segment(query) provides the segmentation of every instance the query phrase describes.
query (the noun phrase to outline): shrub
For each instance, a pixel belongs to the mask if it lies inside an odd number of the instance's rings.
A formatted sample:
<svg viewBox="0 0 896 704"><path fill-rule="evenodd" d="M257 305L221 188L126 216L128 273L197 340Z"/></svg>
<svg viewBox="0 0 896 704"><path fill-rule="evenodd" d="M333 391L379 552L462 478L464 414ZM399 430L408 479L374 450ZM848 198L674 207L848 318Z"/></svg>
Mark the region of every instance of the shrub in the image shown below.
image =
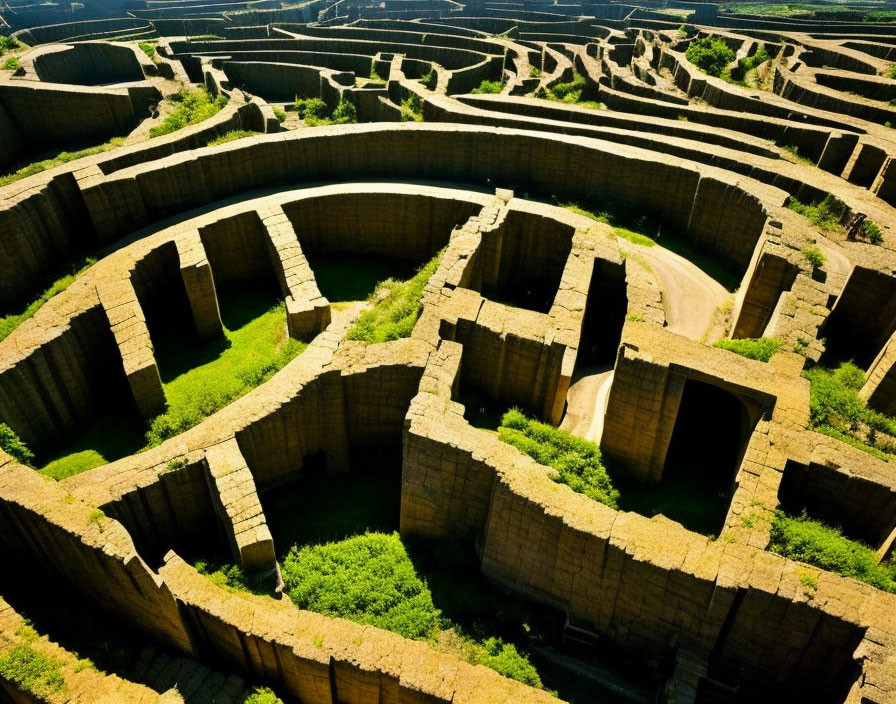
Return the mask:
<svg viewBox="0 0 896 704"><path fill-rule="evenodd" d="M17 49L22 46L15 38L6 36L0 35L0 55L7 51L12 51Z"/></svg>
<svg viewBox="0 0 896 704"><path fill-rule="evenodd" d="M34 455L26 445L8 425L4 423L0 423L0 448L20 463L29 466L34 459Z"/></svg>
<svg viewBox="0 0 896 704"><path fill-rule="evenodd" d="M858 579L885 591L896 593L896 565L891 561L879 564L874 550L866 545L843 536L840 530L811 519L804 514L794 517L778 511L772 524L768 549L791 559L802 561L820 568Z"/></svg>
<svg viewBox="0 0 896 704"><path fill-rule="evenodd" d="M719 76L724 80L741 85L745 85L745 78L747 73L756 68L763 63L771 59L764 44L760 43L755 53L752 55L739 60L737 66L729 71L725 68Z"/></svg>
<svg viewBox="0 0 896 704"><path fill-rule="evenodd" d="M283 704L283 702L270 688L264 687L256 687L242 702L241 704Z"/></svg>
<svg viewBox="0 0 896 704"><path fill-rule="evenodd" d="M287 118L287 113L284 109L277 106L273 106L272 110L275 116L279 123L283 123Z"/></svg>
<svg viewBox="0 0 896 704"><path fill-rule="evenodd" d="M294 105L295 109L298 114L299 118L308 122L309 119L314 120L323 120L327 118L329 110L325 102L319 98L296 98Z"/></svg>
<svg viewBox="0 0 896 704"><path fill-rule="evenodd" d="M504 643L500 638L491 637L484 641L483 646L485 653L478 662L494 670L504 676L533 687L542 688L542 681L536 669L525 655L520 654L513 644Z"/></svg>
<svg viewBox="0 0 896 704"><path fill-rule="evenodd" d="M207 577L215 584L232 592L254 593L260 595L268 595L268 589L257 579L245 573L239 565L222 565L216 568L203 561L198 561L192 566L201 574Z"/></svg>
<svg viewBox="0 0 896 704"><path fill-rule="evenodd" d="M254 136L260 133L254 131L242 130L232 130L218 137L214 138L207 142L206 146L215 146L248 137Z"/></svg>
<svg viewBox="0 0 896 704"><path fill-rule="evenodd" d="M416 573L414 566L407 554L398 534L368 533L342 541L300 548L294 546L284 560L282 571L285 592L298 607L331 616L339 617L389 630L411 639L425 639L434 635L438 627L439 615L426 584Z"/></svg>
<svg viewBox="0 0 896 704"><path fill-rule="evenodd" d="M493 81L483 80L478 87L473 89L470 93L475 94L496 94L500 93L503 87L503 81Z"/></svg>
<svg viewBox="0 0 896 704"><path fill-rule="evenodd" d="M401 103L400 113L402 121L423 121L423 106L420 97L415 94L411 94L406 100Z"/></svg>
<svg viewBox="0 0 896 704"><path fill-rule="evenodd" d="M438 76L436 72L431 68L425 75L418 79L420 83L430 90L434 90L437 84L438 80Z"/></svg>
<svg viewBox="0 0 896 704"><path fill-rule="evenodd" d="M554 480L565 484L575 491L614 508L618 506L619 493L615 488L602 462L599 447L594 443L575 437L564 431L528 418L517 409L512 409L503 416L499 432L499 439L515 447L541 464L555 469L559 475Z"/></svg>
<svg viewBox="0 0 896 704"><path fill-rule="evenodd" d="M550 100L567 103L576 103L580 102L583 91L587 84L586 79L575 70L571 81L563 83L558 83L547 89L545 97Z"/></svg>
<svg viewBox="0 0 896 704"><path fill-rule="evenodd" d="M138 45L141 51L150 59L154 59L155 55L155 48L153 44L149 42L140 42Z"/></svg>
<svg viewBox="0 0 896 704"><path fill-rule="evenodd" d="M728 350L750 359L766 362L776 353L781 346L781 341L771 338L761 338L727 339L718 340L714 345L715 347Z"/></svg>
<svg viewBox="0 0 896 704"><path fill-rule="evenodd" d="M806 205L792 197L788 197L785 206L810 220L814 226L825 232L833 230L839 226L844 206L832 196L828 196L821 201Z"/></svg>
<svg viewBox="0 0 896 704"><path fill-rule="evenodd" d="M343 100L337 105L332 114L332 120L334 124L342 124L357 123L357 111L355 106L353 103Z"/></svg>
<svg viewBox="0 0 896 704"><path fill-rule="evenodd" d="M441 256L441 252L419 269L415 276L407 281L399 281L391 278L377 284L368 300L374 304L372 308L363 312L357 322L347 334L347 339L371 343L384 342L409 337L420 314L426 284L437 269Z"/></svg>
<svg viewBox="0 0 896 704"><path fill-rule="evenodd" d="M18 57L9 57L3 65L3 69L10 71L17 71L20 67L20 63Z"/></svg>
<svg viewBox="0 0 896 704"><path fill-rule="evenodd" d="M814 269L821 267L825 262L825 257L818 247L807 247L801 251Z"/></svg>
<svg viewBox="0 0 896 704"><path fill-rule="evenodd" d="M724 41L716 37L706 37L693 40L686 51L686 59L702 71L714 77L719 77L723 71L735 58L736 54Z"/></svg>
<svg viewBox="0 0 896 704"><path fill-rule="evenodd" d="M227 103L227 98L221 94L215 99L204 89L195 90L187 88L183 88L170 100L178 104L176 110L167 116L161 124L150 129L150 137L159 137L203 121L217 114Z"/></svg>
<svg viewBox="0 0 896 704"><path fill-rule="evenodd" d="M863 233L865 237L871 244L880 245L883 243L883 237L882 232L878 224L873 221L866 219L863 223Z"/></svg>
<svg viewBox="0 0 896 704"><path fill-rule="evenodd" d="M65 688L65 680L60 668L58 661L34 649L29 642L15 647L0 659L0 676L15 684L22 690L42 699L52 694L59 692Z"/></svg>

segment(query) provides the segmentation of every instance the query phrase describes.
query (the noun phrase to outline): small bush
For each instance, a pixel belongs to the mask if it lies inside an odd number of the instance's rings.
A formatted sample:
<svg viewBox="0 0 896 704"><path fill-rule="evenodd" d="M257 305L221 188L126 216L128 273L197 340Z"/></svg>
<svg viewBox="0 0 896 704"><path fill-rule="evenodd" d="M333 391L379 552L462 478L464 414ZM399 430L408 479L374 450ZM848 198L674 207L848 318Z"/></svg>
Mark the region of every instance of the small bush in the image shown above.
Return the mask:
<svg viewBox="0 0 896 704"><path fill-rule="evenodd" d="M214 138L207 142L206 146L215 146L248 137L254 136L260 133L254 131L242 130L234 130L228 132L221 136Z"/></svg>
<svg viewBox="0 0 896 704"><path fill-rule="evenodd" d="M896 565L891 561L878 564L875 551L862 543L848 539L837 529L803 515L794 517L778 511L772 524L768 549L791 559L800 561L849 577L855 578L892 593L896 593Z"/></svg>
<svg viewBox="0 0 896 704"><path fill-rule="evenodd" d="M423 106L420 97L415 94L411 94L408 98L401 103L400 113L402 121L423 121Z"/></svg>
<svg viewBox="0 0 896 704"><path fill-rule="evenodd" d="M878 224L873 221L866 219L863 223L863 233L865 237L871 244L880 245L883 243L883 234Z"/></svg>
<svg viewBox="0 0 896 704"><path fill-rule="evenodd" d="M844 206L832 196L827 196L824 200L806 205L791 196L787 200L784 206L806 217L816 227L825 232L833 230L839 227Z"/></svg>
<svg viewBox="0 0 896 704"><path fill-rule="evenodd" d="M686 51L686 58L699 69L710 76L719 77L729 64L734 61L736 54L722 39L715 37L706 37L693 40Z"/></svg>
<svg viewBox="0 0 896 704"><path fill-rule="evenodd" d="M268 590L265 586L252 576L247 575L239 565L222 565L216 568L203 561L196 561L193 566L201 574L207 577L216 585L236 593L253 593L259 595L268 595Z"/></svg>
<svg viewBox="0 0 896 704"><path fill-rule="evenodd" d="M419 578L398 534L368 533L338 542L291 549L283 563L282 573L285 593L300 608L386 629L412 639L427 639L437 631L440 614L433 604L431 595L424 581Z"/></svg>
<svg viewBox="0 0 896 704"><path fill-rule="evenodd" d="M334 110L332 114L332 120L334 124L342 124L357 123L357 111L355 106L353 103L346 101L341 101Z"/></svg>
<svg viewBox="0 0 896 704"><path fill-rule="evenodd" d="M147 42L142 42L138 44L141 51L150 59L154 59L155 55L155 47L153 43Z"/></svg>
<svg viewBox="0 0 896 704"><path fill-rule="evenodd" d="M499 638L491 637L484 641L483 646L485 654L480 658L479 663L494 670L504 676L533 687L542 688L542 682L536 668L532 665L527 656L520 654L513 644L505 643Z"/></svg>
<svg viewBox="0 0 896 704"><path fill-rule="evenodd" d="M269 688L265 687L256 687L242 702L241 704L283 704L282 700Z"/></svg>
<svg viewBox="0 0 896 704"><path fill-rule="evenodd" d="M802 250L802 252L814 269L820 268L826 261L824 254L816 247L808 247Z"/></svg>
<svg viewBox="0 0 896 704"><path fill-rule="evenodd" d="M618 506L619 493L615 488L602 462L599 447L594 443L576 437L552 426L529 419L517 409L512 409L503 416L499 432L499 439L515 447L541 464L554 469L559 473L555 480L565 484L575 491L614 508Z"/></svg>
<svg viewBox="0 0 896 704"><path fill-rule="evenodd" d="M10 57L4 62L3 67L4 70L13 71L17 71L20 67L20 60L16 57Z"/></svg>
<svg viewBox="0 0 896 704"><path fill-rule="evenodd" d="M583 91L587 84L586 79L575 70L572 80L568 82L555 84L547 89L545 97L550 100L572 104L580 102Z"/></svg>
<svg viewBox="0 0 896 704"><path fill-rule="evenodd" d="M273 106L272 110L278 122L282 124L287 118L287 113L284 109L277 106Z"/></svg>
<svg viewBox="0 0 896 704"><path fill-rule="evenodd" d="M493 81L483 80L477 88L475 88L470 92L473 94L497 94L501 92L503 88L503 81Z"/></svg>
<svg viewBox="0 0 896 704"><path fill-rule="evenodd" d="M318 120L323 120L327 118L329 110L325 102L319 98L296 98L294 105L295 109L299 117L307 122L309 119Z"/></svg>
<svg viewBox="0 0 896 704"><path fill-rule="evenodd" d="M441 256L441 252L417 271L414 277L407 281L399 281L391 278L377 284L368 300L374 304L373 308L363 312L355 325L347 334L347 339L371 343L384 342L409 337L419 317L426 285L437 269Z"/></svg>
<svg viewBox="0 0 896 704"><path fill-rule="evenodd" d="M150 129L150 138L166 135L203 121L217 114L227 103L227 99L223 94L214 99L205 89L194 90L183 87L171 100L179 105L177 109L166 117L162 124Z"/></svg>
<svg viewBox="0 0 896 704"><path fill-rule="evenodd" d="M0 448L18 462L29 467L35 456L26 445L8 425L4 423L0 423Z"/></svg>
<svg viewBox="0 0 896 704"><path fill-rule="evenodd" d="M44 698L61 691L65 688L65 680L57 660L34 649L28 642L17 646L0 659L0 676L15 684L22 690L40 698Z"/></svg>
<svg viewBox="0 0 896 704"><path fill-rule="evenodd" d="M0 35L0 55L7 51L12 51L21 48L22 46L15 38L6 36Z"/></svg>
<svg viewBox="0 0 896 704"><path fill-rule="evenodd" d="M438 80L438 76L436 72L431 68L425 75L418 79L420 83L430 90L434 90L437 85Z"/></svg>
<svg viewBox="0 0 896 704"><path fill-rule="evenodd" d="M781 348L781 341L771 338L761 338L727 339L718 340L714 345L715 347L728 350L750 359L766 362Z"/></svg>

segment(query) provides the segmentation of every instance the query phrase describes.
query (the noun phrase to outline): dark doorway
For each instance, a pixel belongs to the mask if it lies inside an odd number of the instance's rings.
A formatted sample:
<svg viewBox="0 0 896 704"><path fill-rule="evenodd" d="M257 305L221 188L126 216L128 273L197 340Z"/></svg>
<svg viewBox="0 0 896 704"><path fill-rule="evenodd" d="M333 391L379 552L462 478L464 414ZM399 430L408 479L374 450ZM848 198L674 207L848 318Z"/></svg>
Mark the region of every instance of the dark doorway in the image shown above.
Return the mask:
<svg viewBox="0 0 896 704"><path fill-rule="evenodd" d="M614 363L626 317L628 304L624 263L616 263L600 259L595 259L582 327L577 364L584 366L608 366Z"/></svg>

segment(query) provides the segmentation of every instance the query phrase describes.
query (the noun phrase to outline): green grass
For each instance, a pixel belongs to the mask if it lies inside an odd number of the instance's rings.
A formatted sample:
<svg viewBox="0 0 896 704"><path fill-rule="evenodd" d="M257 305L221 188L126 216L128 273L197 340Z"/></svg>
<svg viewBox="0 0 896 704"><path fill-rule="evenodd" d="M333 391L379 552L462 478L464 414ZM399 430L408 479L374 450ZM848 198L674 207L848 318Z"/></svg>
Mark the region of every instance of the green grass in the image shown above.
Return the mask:
<svg viewBox="0 0 896 704"><path fill-rule="evenodd" d="M728 65L736 59L736 54L722 39L715 37L703 37L703 38L692 40L686 51L686 57L689 62L708 75L716 77L720 77Z"/></svg>
<svg viewBox="0 0 896 704"><path fill-rule="evenodd" d="M284 109L277 106L272 106L272 110L275 116L279 123L283 123L287 118L287 113Z"/></svg>
<svg viewBox="0 0 896 704"><path fill-rule="evenodd" d="M871 547L843 536L839 529L812 519L803 514L797 517L778 511L771 527L769 550L794 560L798 560L841 575L858 579L888 592L896 593L896 564L891 560L878 564L875 552Z"/></svg>
<svg viewBox="0 0 896 704"><path fill-rule="evenodd" d="M401 103L400 110L401 121L405 122L412 121L420 122L424 120L423 113L423 105L420 97L415 94L411 94L408 98Z"/></svg>
<svg viewBox="0 0 896 704"><path fill-rule="evenodd" d="M27 304L21 312L9 314L0 318L0 342L10 335L21 323L30 318L49 300L69 287L78 275L95 263L96 259L92 257L87 257L79 260L68 268L68 272L54 282L36 299Z"/></svg>
<svg viewBox="0 0 896 704"><path fill-rule="evenodd" d="M576 104L581 102L582 94L587 85L586 79L577 71L573 70L573 78L570 82L557 83L535 96L553 101L571 104Z"/></svg>
<svg viewBox="0 0 896 704"><path fill-rule="evenodd" d="M373 307L363 312L356 323L347 334L347 339L361 341L369 344L394 340L409 337L420 315L425 286L438 267L442 252L438 252L430 261L423 265L411 279L403 281L390 278L377 284L369 299Z"/></svg>
<svg viewBox="0 0 896 704"><path fill-rule="evenodd" d="M503 81L493 81L483 80L478 87L472 90L470 94L500 94L503 88Z"/></svg>
<svg viewBox="0 0 896 704"><path fill-rule="evenodd" d="M320 292L332 303L365 301L378 288L377 284L388 279L411 279L415 272L414 264L407 260L369 255L317 255L311 254L309 259Z"/></svg>
<svg viewBox="0 0 896 704"><path fill-rule="evenodd" d="M0 56L7 51L13 51L24 46L14 38L2 35L0 35Z"/></svg>
<svg viewBox="0 0 896 704"><path fill-rule="evenodd" d="M206 146L215 146L223 144L248 137L255 136L262 133L246 130L232 130L218 137L214 138L207 142Z"/></svg>
<svg viewBox="0 0 896 704"><path fill-rule="evenodd" d="M755 338L733 339L724 338L714 343L714 347L731 351L750 359L766 362L781 348L781 341L773 338Z"/></svg>
<svg viewBox="0 0 896 704"><path fill-rule="evenodd" d="M20 67L20 62L18 57L10 57L4 62L3 67L4 70L13 71L17 71Z"/></svg>
<svg viewBox="0 0 896 704"><path fill-rule="evenodd" d="M149 133L151 138L162 136L201 122L214 116L227 104L227 98L221 94L215 99L204 89L198 89L182 88L178 93L169 99L177 105L175 111L168 115L161 124L150 129Z"/></svg>
<svg viewBox="0 0 896 704"><path fill-rule="evenodd" d="M145 428L142 422L135 417L109 413L98 417L82 430L74 442L66 446L63 452L51 459L39 470L41 474L60 480L124 457L140 450L144 443Z"/></svg>
<svg viewBox="0 0 896 704"><path fill-rule="evenodd" d="M26 445L10 427L4 423L0 423L0 448L20 463L29 467L35 456Z"/></svg>
<svg viewBox="0 0 896 704"><path fill-rule="evenodd" d="M633 243L649 247L655 246L656 242L651 238L646 235L631 230L624 227L618 227L613 225L614 216L607 212L595 213L585 209L573 203L562 203L561 206L577 214L585 216L602 223L611 225L615 231L616 235Z"/></svg>
<svg viewBox="0 0 896 704"><path fill-rule="evenodd" d="M65 689L65 680L57 660L34 649L30 643L24 643L16 646L0 659L0 676L16 685L20 689L42 699L46 698Z"/></svg>
<svg viewBox="0 0 896 704"><path fill-rule="evenodd" d="M737 66L733 69L724 68L719 76L725 81L742 86L747 86L746 77L749 72L754 70L763 63L771 59L764 44L760 43L755 53L751 56L746 57L739 60Z"/></svg>
<svg viewBox="0 0 896 704"><path fill-rule="evenodd" d="M307 126L311 127L338 124L349 124L357 122L357 112L354 104L347 101L341 101L331 113L325 102L318 98L296 98L294 108Z"/></svg>
<svg viewBox="0 0 896 704"><path fill-rule="evenodd" d="M858 394L865 381L863 371L850 362L843 362L835 370L817 366L802 373L810 382L810 428L848 442L853 445L885 459L896 450L887 436L896 436L896 419L868 408Z"/></svg>
<svg viewBox="0 0 896 704"><path fill-rule="evenodd" d="M264 687L256 687L240 704L283 704L283 701L270 688Z"/></svg>
<svg viewBox="0 0 896 704"><path fill-rule="evenodd" d="M64 151L46 159L31 163L10 174L0 177L0 187L7 185L16 181L42 172L84 157L95 155L124 145L124 137L116 137L101 145L90 147L72 152Z"/></svg>
<svg viewBox="0 0 896 704"><path fill-rule="evenodd" d="M155 47L153 43L149 42L141 42L137 45L143 53L149 58L154 60L155 54Z"/></svg>
<svg viewBox="0 0 896 704"><path fill-rule="evenodd" d="M864 237L872 244L876 245L880 245L883 243L884 239L880 226L875 222L867 218L862 224Z"/></svg>
<svg viewBox="0 0 896 704"><path fill-rule="evenodd" d="M814 270L817 269L825 263L826 259L821 250L816 247L807 247L802 250L802 253L812 266Z"/></svg>
<svg viewBox="0 0 896 704"><path fill-rule="evenodd" d="M194 568L201 574L207 577L217 585L235 593L251 593L259 595L267 595L271 592L262 582L252 576L245 573L239 565L212 565L208 562L200 560L193 564Z"/></svg>
<svg viewBox="0 0 896 704"><path fill-rule="evenodd" d="M844 206L832 196L828 196L821 201L805 204L794 198L789 196L784 206L807 218L815 227L824 232L832 231L839 228Z"/></svg>
<svg viewBox="0 0 896 704"><path fill-rule="evenodd" d="M594 500L614 508L618 507L619 494L602 463L599 447L594 443L576 437L552 426L528 418L517 409L512 409L503 416L498 432L499 439L515 447L541 464L555 469L557 473L555 480Z"/></svg>
<svg viewBox="0 0 896 704"><path fill-rule="evenodd" d="M269 297L250 291L243 291L238 295L224 293L221 297L222 320L225 326L224 339L197 346L190 340L174 335L157 345L157 357L169 410L153 419L146 437L150 448L196 425L205 418L264 382L301 352L307 346L287 336L284 302L272 305Z"/></svg>

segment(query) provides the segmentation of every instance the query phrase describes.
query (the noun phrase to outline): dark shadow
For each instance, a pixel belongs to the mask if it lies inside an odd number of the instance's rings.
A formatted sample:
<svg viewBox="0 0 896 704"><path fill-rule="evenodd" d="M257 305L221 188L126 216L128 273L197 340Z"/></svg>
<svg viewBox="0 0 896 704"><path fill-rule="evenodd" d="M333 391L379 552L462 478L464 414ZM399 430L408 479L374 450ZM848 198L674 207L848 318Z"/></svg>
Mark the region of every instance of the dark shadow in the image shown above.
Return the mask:
<svg viewBox="0 0 896 704"><path fill-rule="evenodd" d="M559 281L532 278L519 286L494 287L483 284L481 292L483 296L489 300L512 307L521 308L543 313L549 313L557 293Z"/></svg>
<svg viewBox="0 0 896 704"><path fill-rule="evenodd" d="M236 287L227 287L218 292L219 309L224 327L229 330L236 330L257 318L267 311L281 300L278 290L272 286L264 286L260 284Z"/></svg>
<svg viewBox="0 0 896 704"><path fill-rule="evenodd" d="M622 329L625 323L628 305L625 269L624 263L620 264L595 258L592 276L587 298L576 365L577 371L580 366L604 366L614 364L621 339Z"/></svg>
<svg viewBox="0 0 896 704"><path fill-rule="evenodd" d="M474 387L462 384L458 395L455 401L465 406L464 417L471 426L484 430L497 431L501 424L503 415L508 409L506 404L496 401L480 392Z"/></svg>
<svg viewBox="0 0 896 704"><path fill-rule="evenodd" d="M420 263L410 260L378 256L322 255L308 255L309 262L314 273L320 293L331 302L341 302L366 300L378 283L390 278L404 281L413 277Z"/></svg>

